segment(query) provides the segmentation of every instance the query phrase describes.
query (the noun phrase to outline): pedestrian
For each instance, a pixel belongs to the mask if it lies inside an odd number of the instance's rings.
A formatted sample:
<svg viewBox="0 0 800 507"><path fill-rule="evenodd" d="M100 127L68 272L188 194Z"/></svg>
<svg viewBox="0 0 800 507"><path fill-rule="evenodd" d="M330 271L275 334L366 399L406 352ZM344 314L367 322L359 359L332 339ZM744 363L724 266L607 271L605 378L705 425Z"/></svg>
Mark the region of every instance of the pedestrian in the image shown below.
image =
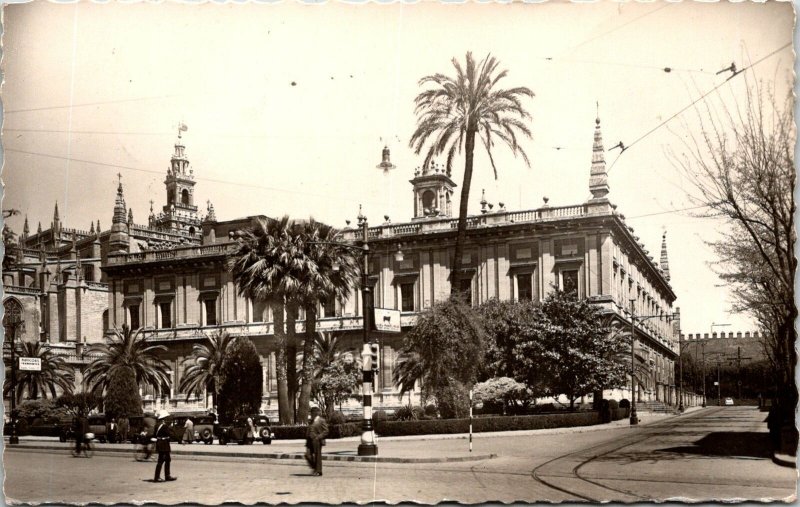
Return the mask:
<svg viewBox="0 0 800 507"><path fill-rule="evenodd" d="M84 413L81 411L73 421L73 428L75 435L75 455L80 455L85 438L85 434L89 432L88 421Z"/></svg>
<svg viewBox="0 0 800 507"><path fill-rule="evenodd" d="M187 417L184 426L184 432L181 443L187 442L185 443L191 444L194 439L193 422L191 418Z"/></svg>
<svg viewBox="0 0 800 507"><path fill-rule="evenodd" d="M322 463L321 448L328 433L328 425L325 419L322 415L318 407L312 407L310 417L310 422L307 433L306 446L307 448L305 457L310 467L314 470L313 475L318 476L322 476Z"/></svg>
<svg viewBox="0 0 800 507"><path fill-rule="evenodd" d="M160 410L157 414L157 429L155 430L156 446L156 450L158 453L158 459L155 471L154 482L161 482L160 475L162 465L164 465L166 481L173 481L178 479L170 474L171 451L170 442L170 432L166 420L170 413L165 410Z"/></svg>
<svg viewBox="0 0 800 507"><path fill-rule="evenodd" d="M117 429L116 418L111 417L113 418L107 422L106 427L106 436L107 440L111 443L115 443L117 435Z"/></svg>
<svg viewBox="0 0 800 507"><path fill-rule="evenodd" d="M254 425L252 417L247 417L247 425L248 429L247 436L247 440L250 442L254 441L256 436L257 432Z"/></svg>
<svg viewBox="0 0 800 507"><path fill-rule="evenodd" d="M128 435L130 427L130 423L127 416L123 416L119 418L118 424L120 441L123 443L128 440Z"/></svg>

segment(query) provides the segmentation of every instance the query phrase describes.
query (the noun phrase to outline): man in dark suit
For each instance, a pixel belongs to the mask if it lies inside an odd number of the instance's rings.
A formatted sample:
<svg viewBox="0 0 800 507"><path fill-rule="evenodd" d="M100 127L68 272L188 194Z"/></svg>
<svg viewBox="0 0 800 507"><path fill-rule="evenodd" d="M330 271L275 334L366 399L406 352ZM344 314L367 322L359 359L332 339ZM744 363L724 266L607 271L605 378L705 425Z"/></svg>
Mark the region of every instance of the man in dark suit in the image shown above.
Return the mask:
<svg viewBox="0 0 800 507"><path fill-rule="evenodd" d="M322 476L322 463L321 448L328 433L328 425L325 419L322 415L318 407L312 407L310 415L310 423L308 429L306 443L307 449L306 454L306 458L309 464L314 470L313 475Z"/></svg>
<svg viewBox="0 0 800 507"><path fill-rule="evenodd" d="M170 431L165 419L170 415L166 410L162 410L157 413L157 424L155 433L156 443L156 450L158 453L158 460L155 472L154 482L161 482L160 473L163 464L165 469L165 481L173 481L178 478L170 475L171 450L170 443Z"/></svg>
<svg viewBox="0 0 800 507"><path fill-rule="evenodd" d="M88 421L85 414L81 410L73 422L73 429L75 436L75 449L74 454L79 455L81 452L85 440L85 436L89 431Z"/></svg>

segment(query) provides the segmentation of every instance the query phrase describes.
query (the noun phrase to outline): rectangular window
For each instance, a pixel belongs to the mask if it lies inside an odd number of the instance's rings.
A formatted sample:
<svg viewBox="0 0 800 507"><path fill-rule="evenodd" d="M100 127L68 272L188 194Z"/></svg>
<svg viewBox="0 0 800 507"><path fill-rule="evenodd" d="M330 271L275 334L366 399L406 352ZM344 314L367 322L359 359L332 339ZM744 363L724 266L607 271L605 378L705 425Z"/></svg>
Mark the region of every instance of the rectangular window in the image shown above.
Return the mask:
<svg viewBox="0 0 800 507"><path fill-rule="evenodd" d="M471 306L472 304L472 278L463 278L459 280L458 285L459 290L466 303Z"/></svg>
<svg viewBox="0 0 800 507"><path fill-rule="evenodd" d="M84 265L83 268L83 277L85 281L90 282L94 282L94 266L90 265Z"/></svg>
<svg viewBox="0 0 800 507"><path fill-rule="evenodd" d="M267 312L266 304L262 301L256 300L252 302L253 312L253 317L252 322L265 322L266 318L265 316Z"/></svg>
<svg viewBox="0 0 800 507"><path fill-rule="evenodd" d="M531 273L526 273L517 275L517 301L530 301L533 299L532 282L532 277Z"/></svg>
<svg viewBox="0 0 800 507"><path fill-rule="evenodd" d="M562 290L567 293L574 292L578 295L579 288L578 279L578 270L561 270L562 282Z"/></svg>
<svg viewBox="0 0 800 507"><path fill-rule="evenodd" d="M205 299L203 302L205 308L205 312L206 320L205 325L211 326L213 325L217 325L216 304L216 299Z"/></svg>
<svg viewBox="0 0 800 507"><path fill-rule="evenodd" d="M401 303L401 311L406 312L413 312L415 308L414 307L414 285L413 281L408 283L400 283Z"/></svg>
<svg viewBox="0 0 800 507"><path fill-rule="evenodd" d="M128 305L129 313L130 329L133 330L140 328L140 323L139 304L133 305Z"/></svg>
<svg viewBox="0 0 800 507"><path fill-rule="evenodd" d="M331 297L322 302L323 317L335 317L335 297Z"/></svg>
<svg viewBox="0 0 800 507"><path fill-rule="evenodd" d="M163 328L171 328L171 302L159 302L160 320L161 318L160 327Z"/></svg>

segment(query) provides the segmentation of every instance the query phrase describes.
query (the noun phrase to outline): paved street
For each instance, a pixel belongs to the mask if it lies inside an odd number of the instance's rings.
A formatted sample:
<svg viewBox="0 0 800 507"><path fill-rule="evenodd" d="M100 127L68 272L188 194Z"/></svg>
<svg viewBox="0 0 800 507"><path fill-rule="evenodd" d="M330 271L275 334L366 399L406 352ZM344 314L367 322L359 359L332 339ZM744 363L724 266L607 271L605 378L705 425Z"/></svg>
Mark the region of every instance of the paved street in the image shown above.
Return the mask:
<svg viewBox="0 0 800 507"><path fill-rule="evenodd" d="M428 503L449 500L471 503L491 501L602 500L633 501L688 498L702 501L744 499L790 499L796 494L796 471L771 462L763 413L752 407L711 407L681 416L668 418L645 417L645 424L633 429L619 424L589 431L572 431L476 436L474 456L485 459L429 463L355 462L325 460L323 477L311 477L303 460L234 456L238 453L261 454L293 453L296 459L298 443L276 443L271 446L172 446L176 451L216 453L208 456L173 454L173 472L180 479L172 483L149 483L155 464L135 462L130 452L97 452L92 459L71 457L63 445L52 444L53 449L5 448L6 501L108 502L113 503L137 501L218 503L228 500L248 502L355 502L415 500ZM387 439L380 442L382 457L402 459L469 459L464 439ZM347 456L355 442L332 442L326 449L329 458Z"/></svg>

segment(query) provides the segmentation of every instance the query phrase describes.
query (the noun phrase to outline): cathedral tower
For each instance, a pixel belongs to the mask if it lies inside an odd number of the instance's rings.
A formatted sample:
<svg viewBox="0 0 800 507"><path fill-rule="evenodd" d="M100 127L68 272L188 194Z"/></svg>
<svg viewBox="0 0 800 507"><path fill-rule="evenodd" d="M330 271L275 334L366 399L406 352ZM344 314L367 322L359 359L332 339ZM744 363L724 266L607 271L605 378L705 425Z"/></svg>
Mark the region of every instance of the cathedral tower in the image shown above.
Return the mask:
<svg viewBox="0 0 800 507"><path fill-rule="evenodd" d="M193 236L199 233L200 220L197 213L198 209L194 202L194 180L193 171L189 166L189 161L185 152L185 146L182 141L182 133L188 129L181 123L178 133L178 138L174 146L174 151L165 181L167 203L162 207L163 212L154 219L155 227L175 232L181 232Z"/></svg>
<svg viewBox="0 0 800 507"><path fill-rule="evenodd" d="M431 161L429 164L415 171L415 178L411 180L414 196L414 219L452 217L452 204L454 189L456 185L450 177L450 173L445 167L438 165Z"/></svg>

